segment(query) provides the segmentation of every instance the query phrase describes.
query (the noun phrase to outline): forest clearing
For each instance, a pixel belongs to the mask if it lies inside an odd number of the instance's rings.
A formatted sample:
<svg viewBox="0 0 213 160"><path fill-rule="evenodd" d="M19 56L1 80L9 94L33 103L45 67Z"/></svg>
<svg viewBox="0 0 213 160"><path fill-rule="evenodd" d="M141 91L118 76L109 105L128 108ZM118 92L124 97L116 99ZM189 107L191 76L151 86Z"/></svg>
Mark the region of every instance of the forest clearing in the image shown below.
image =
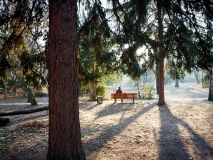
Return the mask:
<svg viewBox="0 0 213 160"><path fill-rule="evenodd" d="M213 0L198 1L178 0L148 0L144 1L136 0L85 0L81 1L73 0L65 0L61 1L47 0L1 0L0 5L0 112L0 159L7 160L71 160L140 160L149 159L164 160L213 159L213 43ZM127 81L128 85L124 85L123 81Z"/></svg>
<svg viewBox="0 0 213 160"><path fill-rule="evenodd" d="M136 160L151 159L190 159L199 160L204 159L209 160L213 159L213 102L207 101L208 88L202 88L201 84L191 83L182 83L179 88L174 87L174 84L165 85L165 93L166 105L162 106L157 106L157 99L153 100L145 100L137 99L133 105L132 100L125 100L121 104L119 99L114 105L113 100L105 100L102 105L94 101L90 102L86 102L80 101L79 106L82 142L87 160L127 160L132 159ZM15 159L41 160L46 159L48 144L48 111L41 111L33 114L10 116L10 123L0 128L0 157L2 160ZM22 105L18 105L14 102L25 102L26 100L18 98L12 101L16 105L7 105L3 102L11 102L1 98L1 103L0 108L2 112L10 110L37 108L39 106Z"/></svg>

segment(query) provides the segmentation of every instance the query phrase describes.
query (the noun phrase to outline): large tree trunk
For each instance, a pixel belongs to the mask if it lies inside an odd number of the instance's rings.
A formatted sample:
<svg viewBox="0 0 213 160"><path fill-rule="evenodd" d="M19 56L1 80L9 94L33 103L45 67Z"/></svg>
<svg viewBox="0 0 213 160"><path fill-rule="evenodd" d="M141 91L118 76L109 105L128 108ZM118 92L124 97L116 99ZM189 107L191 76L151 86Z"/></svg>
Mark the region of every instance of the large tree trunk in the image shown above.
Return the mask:
<svg viewBox="0 0 213 160"><path fill-rule="evenodd" d="M85 160L85 155L82 147L79 117L78 87L77 70L76 44L77 28L77 0L65 0L61 1L51 0L49 2L49 12L50 16L49 23L49 37L48 41L49 63L49 145L47 159L58 160L66 160L70 159L77 160Z"/></svg>
<svg viewBox="0 0 213 160"><path fill-rule="evenodd" d="M159 46L159 49L158 56L160 60L159 65L159 96L158 105L163 105L165 104L164 95L164 62L163 47L161 46ZM158 27L159 31L158 32L158 36L159 42L162 42L163 40L163 25L162 21L161 6L159 0L157 1L157 5Z"/></svg>
<svg viewBox="0 0 213 160"><path fill-rule="evenodd" d="M209 101L213 101L213 67L210 72L210 79L209 90L209 94L208 99Z"/></svg>

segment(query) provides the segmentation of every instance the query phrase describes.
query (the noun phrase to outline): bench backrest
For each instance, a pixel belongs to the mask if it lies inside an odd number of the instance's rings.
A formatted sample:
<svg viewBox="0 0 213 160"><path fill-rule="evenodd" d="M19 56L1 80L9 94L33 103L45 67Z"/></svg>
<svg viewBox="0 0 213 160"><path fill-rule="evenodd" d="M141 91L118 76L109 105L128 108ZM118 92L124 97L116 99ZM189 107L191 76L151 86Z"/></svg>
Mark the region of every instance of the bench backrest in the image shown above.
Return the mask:
<svg viewBox="0 0 213 160"><path fill-rule="evenodd" d="M133 98L137 98L137 93L111 93L111 99L125 98L129 99Z"/></svg>

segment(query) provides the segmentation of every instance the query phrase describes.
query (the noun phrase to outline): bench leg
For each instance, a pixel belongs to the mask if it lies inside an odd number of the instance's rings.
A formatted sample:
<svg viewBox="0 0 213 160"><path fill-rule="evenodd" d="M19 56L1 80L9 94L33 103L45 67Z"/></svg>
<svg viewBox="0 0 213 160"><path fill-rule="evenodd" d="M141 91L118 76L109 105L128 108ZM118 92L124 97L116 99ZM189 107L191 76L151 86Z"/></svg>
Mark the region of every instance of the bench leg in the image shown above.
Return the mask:
<svg viewBox="0 0 213 160"><path fill-rule="evenodd" d="M114 103L116 103L117 99L114 99Z"/></svg>
<svg viewBox="0 0 213 160"><path fill-rule="evenodd" d="M123 103L123 99L121 99L122 104Z"/></svg>
<svg viewBox="0 0 213 160"><path fill-rule="evenodd" d="M132 95L133 97L133 104L134 102L134 94Z"/></svg>

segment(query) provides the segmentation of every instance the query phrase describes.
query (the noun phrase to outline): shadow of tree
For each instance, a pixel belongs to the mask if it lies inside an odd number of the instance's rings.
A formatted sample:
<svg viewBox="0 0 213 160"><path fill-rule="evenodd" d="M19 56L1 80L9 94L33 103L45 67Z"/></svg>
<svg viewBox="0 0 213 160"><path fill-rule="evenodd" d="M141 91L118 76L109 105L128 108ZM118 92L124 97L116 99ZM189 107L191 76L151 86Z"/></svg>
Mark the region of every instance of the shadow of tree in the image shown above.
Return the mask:
<svg viewBox="0 0 213 160"><path fill-rule="evenodd" d="M47 154L47 146L43 144L45 143L41 141L39 142L37 142L36 145L29 147L26 148L15 154L11 154L8 156L6 156L0 160L46 160ZM35 152L36 151L38 152Z"/></svg>
<svg viewBox="0 0 213 160"><path fill-rule="evenodd" d="M0 126L0 128L3 127L14 127L19 125L23 125L25 123L30 121L42 119L46 117L47 119L49 114L47 111L43 111L41 112L37 112L33 114L23 114L11 116L8 116L9 120L9 123L4 126Z"/></svg>
<svg viewBox="0 0 213 160"><path fill-rule="evenodd" d="M153 103L148 106L144 108L143 108L134 115L131 116L125 119L119 123L115 125L109 127L104 130L96 137L84 143L83 142L84 149L85 147L85 152L86 156L91 154L96 151L100 150L106 142L114 136L119 134L120 133L129 125L133 122L139 117L147 112L156 106L156 103ZM92 148L90 147L93 146Z"/></svg>
<svg viewBox="0 0 213 160"><path fill-rule="evenodd" d="M80 102L79 105L79 110L87 110L88 111L93 109L98 106L100 105L96 103L98 102Z"/></svg>
<svg viewBox="0 0 213 160"><path fill-rule="evenodd" d="M160 113L161 127L159 145L160 148L159 153L159 159L162 160L178 159L185 160L193 158L189 156L183 143L180 136L179 131L178 125L182 125L183 126L188 130L192 137L191 141L192 140L196 147L196 149L198 156L202 159L206 159L206 156L210 155L213 156L213 148L190 127L189 124L174 116L169 109L167 105L165 105L159 107Z"/></svg>
<svg viewBox="0 0 213 160"><path fill-rule="evenodd" d="M104 109L97 113L97 115L96 119L98 119L98 118L110 115L120 113L118 112L122 112L131 111L134 106L133 104L111 104L113 105L109 105L105 107L104 108Z"/></svg>
<svg viewBox="0 0 213 160"><path fill-rule="evenodd" d="M19 119L15 120L14 118L12 121L12 123L11 123L6 126L11 127L12 127L20 125L26 122L32 121L35 120L43 119L44 117L48 118L48 114L46 113L39 115L33 115L29 117L25 117L20 119L19 121Z"/></svg>

